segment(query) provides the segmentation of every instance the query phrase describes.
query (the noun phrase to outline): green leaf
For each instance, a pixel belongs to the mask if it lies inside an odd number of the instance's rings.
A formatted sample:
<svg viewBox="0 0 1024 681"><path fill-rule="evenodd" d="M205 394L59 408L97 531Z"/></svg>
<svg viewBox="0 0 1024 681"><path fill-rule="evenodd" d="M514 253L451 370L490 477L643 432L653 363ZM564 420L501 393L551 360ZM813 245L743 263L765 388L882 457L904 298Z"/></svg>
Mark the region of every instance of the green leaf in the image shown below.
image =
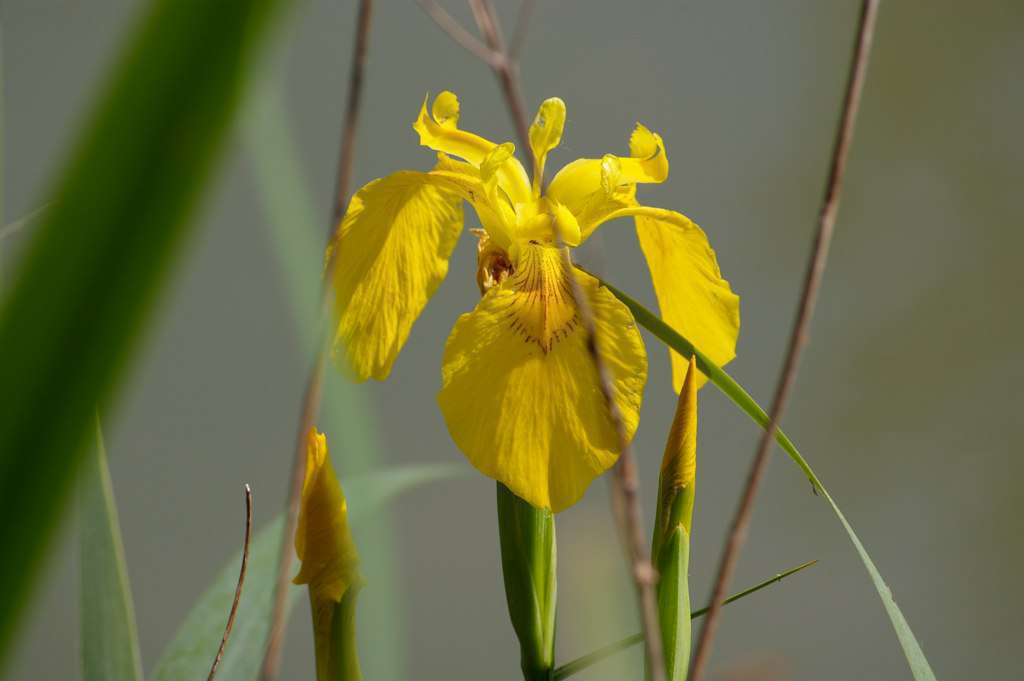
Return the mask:
<svg viewBox="0 0 1024 681"><path fill-rule="evenodd" d="M323 261L327 227L327 212L316 209L293 134L294 126L288 115L285 73L270 71L262 75L251 92L239 128L259 200L266 217L262 222L271 243L292 310L297 338L311 355L320 346L319 325L321 278L320 268L310 268L309 263ZM360 536L373 538L360 544L361 565L374 575L374 589L361 595L360 627L376 634L362 640L362 666L371 678L394 679L409 677L405 641L408 635L404 615L407 605L398 571L394 522L389 512L382 512L360 527ZM349 476L380 467L381 448L377 438L376 416L367 404L361 387L344 378L341 373L329 367L324 378L323 402L320 414L320 428L328 434L332 450L340 455Z"/></svg>
<svg viewBox="0 0 1024 681"><path fill-rule="evenodd" d="M262 661L264 644L269 631L277 564L281 539L283 516L279 515L255 535L251 544L248 572L233 631L217 674L218 681L253 681ZM240 551L227 562L184 620L174 638L164 650L151 676L151 681L192 681L205 677L222 636L225 617L231 606L238 575ZM418 486L464 474L469 468L452 464L424 464L401 467L363 475L344 481L351 522L354 528L369 520L392 499ZM304 587L294 586L289 589L288 604L289 609L304 591ZM373 589L372 574L366 588Z"/></svg>
<svg viewBox="0 0 1024 681"><path fill-rule="evenodd" d="M552 677L553 681L560 681L602 661L615 654L643 642L643 633L638 633L607 645L561 666L554 670ZM774 576L756 585L731 596L723 601L724 606L746 597L783 579L815 564L817 560L812 560ZM710 608L704 607L690 613L690 620L696 619L706 614Z"/></svg>
<svg viewBox="0 0 1024 681"><path fill-rule="evenodd" d="M152 302L219 156L254 49L283 0L154 0L127 42L53 189L45 194L53 198L0 306L0 515L20 521L0 523L0 544L5 554L19 559L0 561L4 597L0 601L0 662L9 648L13 630L84 455L91 413L110 399L151 312Z"/></svg>
<svg viewBox="0 0 1024 681"><path fill-rule="evenodd" d="M834 500L789 437L779 427L776 431L775 439L808 478L815 490L825 498L847 533L863 563L890 619L914 677L918 681L935 681L935 676L919 644L886 584L856 533ZM637 322L646 328L669 347L687 358L695 356L699 369L728 397L762 428L768 428L769 416L734 379L712 362L681 335L627 294L602 280L603 285L630 308Z"/></svg>
<svg viewBox="0 0 1024 681"><path fill-rule="evenodd" d="M97 418L96 429L96 444L83 476L80 494L80 596L81 600L80 633L83 681L141 681L143 677L135 619L118 518L107 462L107 457L100 425Z"/></svg>

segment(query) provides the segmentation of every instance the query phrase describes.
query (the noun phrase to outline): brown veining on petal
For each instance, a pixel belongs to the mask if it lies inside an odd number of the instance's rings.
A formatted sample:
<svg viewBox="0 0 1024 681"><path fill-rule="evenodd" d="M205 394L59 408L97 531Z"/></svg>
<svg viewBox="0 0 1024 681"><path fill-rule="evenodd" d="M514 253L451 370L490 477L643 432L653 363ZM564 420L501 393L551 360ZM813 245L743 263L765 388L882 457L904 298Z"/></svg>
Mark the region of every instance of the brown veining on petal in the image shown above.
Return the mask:
<svg viewBox="0 0 1024 681"><path fill-rule="evenodd" d="M557 248L532 242L520 249L519 257L509 278L510 287L514 293L506 314L511 331L523 338L524 342L536 344L546 355L558 343L578 328L579 320L564 261Z"/></svg>

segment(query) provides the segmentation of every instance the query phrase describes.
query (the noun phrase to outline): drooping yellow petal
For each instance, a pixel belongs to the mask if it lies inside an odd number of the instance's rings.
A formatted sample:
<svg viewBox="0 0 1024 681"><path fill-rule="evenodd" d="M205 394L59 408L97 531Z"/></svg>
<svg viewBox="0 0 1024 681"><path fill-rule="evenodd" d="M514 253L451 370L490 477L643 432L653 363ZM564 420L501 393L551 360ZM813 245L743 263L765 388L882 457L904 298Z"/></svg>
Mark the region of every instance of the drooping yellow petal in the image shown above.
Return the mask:
<svg viewBox="0 0 1024 681"><path fill-rule="evenodd" d="M330 461L325 436L312 427L307 438L306 472L302 491L300 512L295 539L296 552L301 563L300 571L292 581L296 584L308 584L313 599L339 603L349 588L361 581L358 568L359 559L347 520L347 503Z"/></svg>
<svg viewBox="0 0 1024 681"><path fill-rule="evenodd" d="M608 214L628 206L636 205L635 194L637 183L662 183L668 178L669 165L664 144L660 136L638 123L630 137L630 157L621 157L609 154L600 159L579 159L563 167L555 176L548 189L548 196L567 206L576 216L581 227L583 239L587 238L600 223L607 219Z"/></svg>
<svg viewBox="0 0 1024 681"><path fill-rule="evenodd" d="M674 211L639 206L619 210L606 216L608 220L629 216L635 217L638 238L649 267L662 318L703 352L717 365L722 366L734 358L740 323L739 297L732 292L729 282L722 277L715 254L702 230L686 217ZM681 388L687 365L687 359L670 350L673 372L673 386L677 393ZM707 379L701 374L698 381L698 388Z"/></svg>
<svg viewBox="0 0 1024 681"><path fill-rule="evenodd" d="M512 254L515 272L502 284L491 289L473 312L461 316L449 337L444 356L443 383L438 399L452 438L474 466L537 507L561 511L579 500L592 480L613 465L619 453L616 433L610 424L575 306L561 254L554 247L525 243ZM647 364L643 343L628 309L586 274L575 273L593 307L602 356L610 373L628 437L632 437L637 427Z"/></svg>
<svg viewBox="0 0 1024 681"><path fill-rule="evenodd" d="M424 173L402 171L367 184L352 198L338 234L329 249L338 249L333 275L337 327L333 347L334 358L347 367L356 380L386 378L416 319L447 273L448 260L459 236L463 222L461 195L451 188L440 186Z"/></svg>
<svg viewBox="0 0 1024 681"><path fill-rule="evenodd" d="M436 151L458 157L478 167L495 147L495 143L473 133L459 129L457 125L460 109L457 97L449 91L444 91L436 98L431 113L427 109L427 97L412 128L419 134L420 144ZM525 170L517 158L507 157L497 171L498 181L504 191L511 197L513 204L530 200L531 194L530 184Z"/></svg>
<svg viewBox="0 0 1024 681"><path fill-rule="evenodd" d="M546 99L541 105L529 130L529 139L534 161L533 190L534 197L539 197L543 178L546 159L547 154L559 144L563 133L566 114L566 108L564 102L558 97Z"/></svg>

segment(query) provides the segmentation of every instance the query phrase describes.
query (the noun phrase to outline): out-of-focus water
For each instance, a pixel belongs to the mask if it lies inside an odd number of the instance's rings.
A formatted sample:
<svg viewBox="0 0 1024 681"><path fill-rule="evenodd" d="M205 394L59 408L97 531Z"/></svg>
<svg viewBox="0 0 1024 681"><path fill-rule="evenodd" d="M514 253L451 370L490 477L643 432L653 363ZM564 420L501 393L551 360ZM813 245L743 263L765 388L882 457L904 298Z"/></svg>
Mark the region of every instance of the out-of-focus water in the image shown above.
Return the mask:
<svg viewBox="0 0 1024 681"><path fill-rule="evenodd" d="M1020 201L1024 108L1024 5L993 1L980 3L884 2L830 263L796 393L784 425L842 505L887 579L940 679L1019 679L1024 523L1020 509L1024 323L1022 319L1024 216ZM530 106L557 94L569 105L565 137L548 166L624 149L637 119L663 135L673 167L669 183L640 190L644 202L684 211L707 230L724 272L743 299L743 331L732 373L765 404L776 378L821 194L859 3L539 2L521 63ZM107 431L147 670L217 568L234 554L241 536L240 484L252 483L260 522L281 505L306 360L248 153L239 134ZM909 679L888 621L841 527L781 453L772 464L736 581L738 588L813 557L820 565L727 610L713 659L714 678ZM363 649L385 649L415 679L518 678L518 656L501 591L492 483L474 475L413 492L393 506L394 540L359 537L385 555L393 548L404 625L361 633ZM5 222L34 209L125 29L143 2L10 1L3 8ZM462 97L462 126L498 140L513 136L491 73L453 44L410 2L381 0L376 12L356 166L359 181L432 163L409 127L426 92L453 89ZM416 326L389 382L358 387L367 404L365 419L326 418L339 472L402 462L460 461L435 404L443 344L456 317L476 304L474 245L468 234L457 248L448 278ZM271 59L285 68L287 105L318 216L329 212L354 3L319 0L299 4ZM559 519L559 656L563 661L636 630L636 619L602 481ZM758 432L711 386L701 392L698 492L692 562L693 601L702 604ZM48 565L10 672L15 679L75 678L78 673L73 527L70 521ZM648 511L674 402L666 352L649 335L650 372L637 447ZM605 226L579 256L648 304L654 300L632 229L626 222ZM312 677L305 610L295 616L282 678ZM582 680L636 676L640 654L632 652L578 677ZM3 275L8 275L31 229L4 243ZM372 573L362 608L375 608ZM516 6L500 3L510 22ZM376 460L365 443L381 444Z"/></svg>

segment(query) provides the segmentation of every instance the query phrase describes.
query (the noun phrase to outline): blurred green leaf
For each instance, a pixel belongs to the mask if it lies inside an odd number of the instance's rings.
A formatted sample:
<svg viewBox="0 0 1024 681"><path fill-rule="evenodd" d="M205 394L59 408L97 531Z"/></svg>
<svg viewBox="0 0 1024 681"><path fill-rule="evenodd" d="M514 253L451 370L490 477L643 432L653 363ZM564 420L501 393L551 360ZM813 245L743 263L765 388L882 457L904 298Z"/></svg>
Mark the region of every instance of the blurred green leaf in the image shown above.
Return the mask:
<svg viewBox="0 0 1024 681"><path fill-rule="evenodd" d="M240 134L265 219L261 221L269 237L293 313L295 335L311 355L319 346L317 332L320 314L321 268L309 266L323 261L329 211L318 211L302 164L287 105L284 73L270 69L252 90L240 121ZM374 588L360 595L360 630L371 634L362 638L362 668L369 678L394 679L409 677L406 658L405 600L397 566L394 521L386 509L357 528L357 542L362 536L372 540L361 542L360 555L365 569L374 575ZM332 450L344 461L347 474L352 475L379 468L381 448L377 439L376 415L366 403L362 387L349 382L340 372L328 369L324 377L323 403L320 414L320 426L330 437Z"/></svg>
<svg viewBox="0 0 1024 681"><path fill-rule="evenodd" d="M0 603L0 663L9 649L17 614L21 611L84 454L90 417L96 404L107 403L143 329L155 295L223 144L254 49L282 0L155 0L131 35L52 192L53 199L0 307L0 513L8 520L0 525L0 544L5 554L19 559L0 561L4 597Z"/></svg>
<svg viewBox="0 0 1024 681"><path fill-rule="evenodd" d="M5 238L11 236L39 219L44 213L48 206L44 205L17 219L1 227L0 228L0 240Z"/></svg>
<svg viewBox="0 0 1024 681"><path fill-rule="evenodd" d="M218 681L253 681L263 659L263 648L269 629L282 529L283 516L279 515L254 536L251 546L248 573L233 632L217 674ZM174 638L164 650L151 676L151 681L192 681L205 677L222 636L225 616L231 606L237 581L240 553L231 558L220 571L211 585L188 614ZM423 464L406 466L353 477L343 482L348 502L350 521L354 527L369 519L395 497L418 486L468 473L469 467L452 464ZM289 589L288 604L289 609L304 591L304 587L294 586ZM367 590L375 588L372 574L366 586Z"/></svg>
<svg viewBox="0 0 1024 681"><path fill-rule="evenodd" d="M98 418L96 424L96 444L82 477L80 500L80 633L83 681L141 681L143 677L136 625L117 512L107 464L107 455Z"/></svg>
<svg viewBox="0 0 1024 681"><path fill-rule="evenodd" d="M615 654L643 642L643 633L638 633L607 645L561 666L554 670L552 677L553 681L560 681L602 661ZM733 595L724 600L723 605L729 604L746 597L783 579L815 564L817 560L812 560L778 574L758 584ZM690 620L696 619L708 613L709 606L690 612Z"/></svg>
<svg viewBox="0 0 1024 681"><path fill-rule="evenodd" d="M776 432L775 439L808 478L814 489L826 499L848 535L864 565L890 619L914 677L918 681L935 681L935 676L920 646L884 580L852 527L836 503L787 435L779 428ZM637 322L653 333L658 339L687 359L695 355L699 369L728 397L762 428L768 428L769 416L738 383L722 369L713 363L687 340L653 313L627 294L602 280L603 285L630 308Z"/></svg>

